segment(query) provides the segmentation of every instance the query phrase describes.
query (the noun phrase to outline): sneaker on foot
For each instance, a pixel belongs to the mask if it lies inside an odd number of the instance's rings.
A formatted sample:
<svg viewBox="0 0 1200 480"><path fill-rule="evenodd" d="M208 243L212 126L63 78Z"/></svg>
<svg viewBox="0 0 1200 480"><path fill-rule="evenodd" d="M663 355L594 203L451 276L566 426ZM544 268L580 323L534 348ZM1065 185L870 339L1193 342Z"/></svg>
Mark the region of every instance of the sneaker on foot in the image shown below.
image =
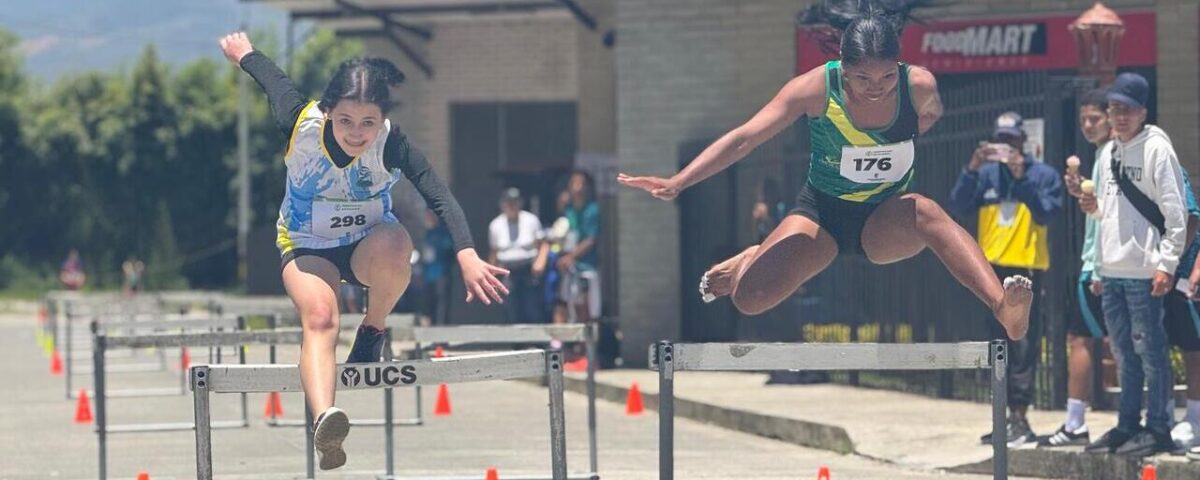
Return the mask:
<svg viewBox="0 0 1200 480"><path fill-rule="evenodd" d="M1027 420L1018 420L1010 418L1007 422L1006 427L1007 446L1012 449L1016 449L1028 445L1036 445L1037 441L1037 436L1032 430ZM993 436L990 432L981 436L980 440L983 445L991 445Z"/></svg>
<svg viewBox="0 0 1200 480"><path fill-rule="evenodd" d="M1189 460L1194 461L1200 461L1200 445L1192 448L1188 451L1186 455Z"/></svg>
<svg viewBox="0 0 1200 480"><path fill-rule="evenodd" d="M318 418L314 428L314 443L319 461L319 465L322 470L330 470L343 466L346 461L346 454L343 448L342 444L348 433L350 425L348 417L345 412L335 407L328 407Z"/></svg>
<svg viewBox="0 0 1200 480"><path fill-rule="evenodd" d="M382 359L382 355L386 337L383 331L367 325L360 325L357 331L355 339L345 363L367 363L380 362Z"/></svg>
<svg viewBox="0 0 1200 480"><path fill-rule="evenodd" d="M1168 432L1157 432L1145 429L1135 435L1122 445L1116 449L1115 453L1119 455L1126 455L1140 458L1153 455L1160 453L1166 453L1176 451L1176 446Z"/></svg>
<svg viewBox="0 0 1200 480"><path fill-rule="evenodd" d="M1082 426L1074 431L1068 431L1064 423L1054 434L1044 437L1040 437L1038 441L1038 447L1086 446L1090 443L1090 434L1086 425Z"/></svg>
<svg viewBox="0 0 1200 480"><path fill-rule="evenodd" d="M1171 431L1171 436L1176 445L1185 450L1190 448L1194 445L1200 445L1200 444L1195 443L1195 438L1193 426L1189 421L1184 421L1177 424Z"/></svg>
<svg viewBox="0 0 1200 480"><path fill-rule="evenodd" d="M1085 447L1084 451L1091 453L1113 453L1133 437L1137 432L1126 432L1113 428L1107 432L1099 439Z"/></svg>

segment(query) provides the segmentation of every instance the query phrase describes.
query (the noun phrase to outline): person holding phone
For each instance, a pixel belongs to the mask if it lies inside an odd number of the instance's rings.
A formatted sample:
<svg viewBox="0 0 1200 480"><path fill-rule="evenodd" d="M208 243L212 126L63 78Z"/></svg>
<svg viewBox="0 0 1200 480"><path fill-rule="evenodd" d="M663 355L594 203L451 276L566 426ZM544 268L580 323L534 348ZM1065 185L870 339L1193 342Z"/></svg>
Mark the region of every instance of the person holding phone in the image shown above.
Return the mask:
<svg viewBox="0 0 1200 480"><path fill-rule="evenodd" d="M1041 274L1050 268L1047 226L1063 205L1063 185L1058 171L1023 152L1026 135L1022 128L1023 119L1017 112L1007 112L999 115L991 138L977 147L952 190L948 209L957 216L978 213L977 241L999 277L1019 275L1032 279L1034 295L1029 317L1030 325L1027 337L1017 341L1010 341L1008 392L1010 415L1008 422L1009 445L1013 448L1035 444L1037 438L1027 420L1026 413L1033 400L1036 366L1040 355L1041 325L1038 308L1041 295ZM992 331L991 338L1003 338L1003 331ZM989 434L980 438L985 443L991 443Z"/></svg>

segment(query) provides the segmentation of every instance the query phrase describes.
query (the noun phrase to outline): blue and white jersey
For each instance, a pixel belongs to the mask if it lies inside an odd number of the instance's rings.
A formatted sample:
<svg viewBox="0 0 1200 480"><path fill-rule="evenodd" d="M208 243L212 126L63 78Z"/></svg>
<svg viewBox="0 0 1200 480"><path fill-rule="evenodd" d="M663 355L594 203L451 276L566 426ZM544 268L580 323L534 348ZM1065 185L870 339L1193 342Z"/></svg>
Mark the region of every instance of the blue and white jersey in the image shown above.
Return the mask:
<svg viewBox="0 0 1200 480"><path fill-rule="evenodd" d="M325 116L313 101L302 110L293 129L285 159L287 171L287 184L277 224L277 245L282 255L296 248L325 249L349 245L365 237L373 227L382 223L399 223L392 211L391 187L404 175L399 168L390 170L384 164L383 156L391 125L386 118L378 134L365 151L343 169L335 164L324 142Z"/></svg>

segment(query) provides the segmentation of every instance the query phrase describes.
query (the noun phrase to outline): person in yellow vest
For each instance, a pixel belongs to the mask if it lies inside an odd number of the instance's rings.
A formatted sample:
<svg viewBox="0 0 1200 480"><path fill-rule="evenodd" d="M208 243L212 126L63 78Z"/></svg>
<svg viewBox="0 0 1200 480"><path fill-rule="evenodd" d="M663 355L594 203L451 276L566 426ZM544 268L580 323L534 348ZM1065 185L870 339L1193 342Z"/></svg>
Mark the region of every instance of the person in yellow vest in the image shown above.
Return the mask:
<svg viewBox="0 0 1200 480"><path fill-rule="evenodd" d="M1038 359L1041 325L1038 312L1042 273L1050 267L1047 225L1061 208L1063 200L1063 185L1058 172L1022 151L1027 136L1022 129L1023 118L1015 112L1006 112L998 117L990 142L983 143L974 152L951 192L949 209L958 216L978 212L977 241L999 277L1021 275L1033 280L1034 300L1031 307L1029 333L1024 339L1010 342L1008 393L1010 412L1008 427L1009 446L1015 448L1037 440L1028 422L1026 412L1034 397L1035 372ZM1004 331L992 331L992 338L1002 338ZM985 443L991 444L990 434L980 438Z"/></svg>

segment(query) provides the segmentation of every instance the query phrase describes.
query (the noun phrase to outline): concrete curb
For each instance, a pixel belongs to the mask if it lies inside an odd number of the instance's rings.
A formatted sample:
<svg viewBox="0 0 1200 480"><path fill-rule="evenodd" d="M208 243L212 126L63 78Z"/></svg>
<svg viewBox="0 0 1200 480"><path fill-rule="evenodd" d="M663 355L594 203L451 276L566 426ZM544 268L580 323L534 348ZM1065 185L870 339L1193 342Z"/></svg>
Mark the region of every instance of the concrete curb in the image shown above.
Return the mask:
<svg viewBox="0 0 1200 480"><path fill-rule="evenodd" d="M738 410L675 397L676 416L750 434L779 440L807 447L832 451L843 454L858 454L853 441L845 430L840 427ZM1029 477L1096 480L1109 479L1120 480L1140 478L1143 463L1137 459L1113 455L1084 454L1080 451L1035 449L1031 450L1009 450L1009 475ZM1200 462L1172 461L1155 461L1151 458L1151 463L1155 463L1160 479L1200 478ZM596 386L597 398L620 404L626 401L630 388L598 382ZM989 475L993 472L991 459L985 461L945 469L950 472ZM565 378L565 390L586 395L586 379L572 376ZM642 392L643 402L646 409L658 411L659 395Z"/></svg>
<svg viewBox="0 0 1200 480"><path fill-rule="evenodd" d="M733 430L809 447L835 451L844 454L855 453L855 447L847 432L839 427L777 417L721 407L676 397L675 402L676 416L714 425ZM596 398L618 403L625 403L630 389L598 382L596 386ZM573 392L586 394L586 379L568 377L564 379L566 389ZM659 395L642 392L644 407L657 412L659 404Z"/></svg>

